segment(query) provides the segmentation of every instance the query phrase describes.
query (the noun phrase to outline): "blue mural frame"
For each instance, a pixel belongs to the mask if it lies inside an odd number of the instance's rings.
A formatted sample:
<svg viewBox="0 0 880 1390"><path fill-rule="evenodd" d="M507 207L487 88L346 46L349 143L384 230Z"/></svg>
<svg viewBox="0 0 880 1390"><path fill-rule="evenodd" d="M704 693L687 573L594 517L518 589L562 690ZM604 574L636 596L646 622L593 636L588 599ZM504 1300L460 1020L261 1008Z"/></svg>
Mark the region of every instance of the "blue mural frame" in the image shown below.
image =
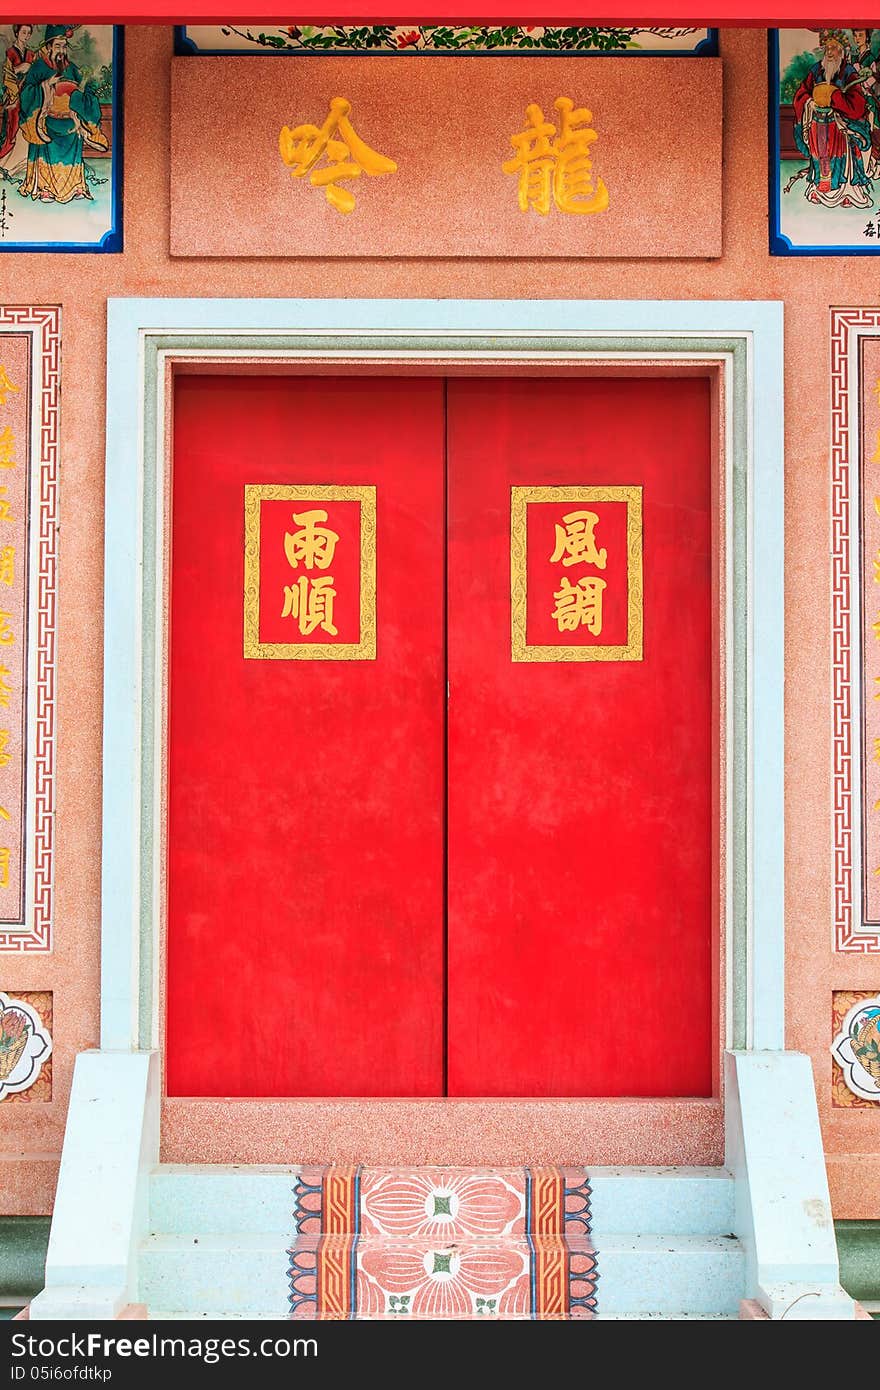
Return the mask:
<svg viewBox="0 0 880 1390"><path fill-rule="evenodd" d="M781 230L780 168L781 154L779 108L780 102L779 51L778 29L768 29L768 134L769 138L768 177L769 251L772 256L880 256L880 241L874 246L830 245L794 245ZM880 189L877 189L877 200L880 205Z"/></svg>
<svg viewBox="0 0 880 1390"><path fill-rule="evenodd" d="M113 54L111 170L110 210L112 223L99 242L44 242L6 241L0 242L0 253L57 252L80 254L122 253L124 247L122 209L123 167L123 107L124 25L113 25Z"/></svg>
<svg viewBox="0 0 880 1390"><path fill-rule="evenodd" d="M324 56L345 56L379 58L408 56L413 57L503 57L508 58L531 57L625 58L632 57L716 57L719 52L719 29L708 28L707 37L692 49L650 49L605 51L599 50L548 49L508 50L427 49L375 50L335 48L331 50L280 49L272 47L263 48L258 46L238 51L221 49L202 49L187 35L187 25L176 25L174 29L174 53L178 56L213 57L263 57L294 58Z"/></svg>

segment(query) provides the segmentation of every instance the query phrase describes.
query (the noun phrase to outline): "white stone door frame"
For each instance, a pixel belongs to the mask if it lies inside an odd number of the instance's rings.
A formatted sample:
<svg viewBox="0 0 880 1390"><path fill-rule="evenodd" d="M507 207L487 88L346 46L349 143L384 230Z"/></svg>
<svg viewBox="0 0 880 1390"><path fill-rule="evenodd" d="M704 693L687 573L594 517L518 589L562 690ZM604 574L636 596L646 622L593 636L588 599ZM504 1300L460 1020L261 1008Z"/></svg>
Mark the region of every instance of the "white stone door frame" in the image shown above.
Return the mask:
<svg viewBox="0 0 880 1390"><path fill-rule="evenodd" d="M123 299L109 301L105 570L105 638L101 1037L103 1049L151 1048L157 1046L162 820L164 813L160 694L164 680L162 638L166 385L173 362L338 362L341 370L398 370L451 362L456 369L590 368L590 364L656 363L661 370L697 360L720 373L728 551L726 592L727 732L727 920L726 1043L737 1048L779 1049L784 1045L783 764L783 505L782 306L775 302L518 301Z"/></svg>

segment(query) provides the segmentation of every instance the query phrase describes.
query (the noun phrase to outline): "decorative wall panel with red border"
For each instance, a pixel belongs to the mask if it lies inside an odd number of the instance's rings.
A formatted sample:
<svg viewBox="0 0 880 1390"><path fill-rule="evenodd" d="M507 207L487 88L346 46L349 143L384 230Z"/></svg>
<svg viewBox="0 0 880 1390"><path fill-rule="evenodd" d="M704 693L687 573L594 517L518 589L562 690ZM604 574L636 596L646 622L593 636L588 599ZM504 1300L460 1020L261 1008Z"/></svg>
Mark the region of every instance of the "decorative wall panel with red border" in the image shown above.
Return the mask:
<svg viewBox="0 0 880 1390"><path fill-rule="evenodd" d="M53 308L0 305L0 952L46 951L50 949L53 917L57 512L59 378L60 374L60 310Z"/></svg>
<svg viewBox="0 0 880 1390"><path fill-rule="evenodd" d="M880 308L853 308L832 310L831 506L834 856L834 946L839 952L880 953L880 701L876 700L880 687Z"/></svg>

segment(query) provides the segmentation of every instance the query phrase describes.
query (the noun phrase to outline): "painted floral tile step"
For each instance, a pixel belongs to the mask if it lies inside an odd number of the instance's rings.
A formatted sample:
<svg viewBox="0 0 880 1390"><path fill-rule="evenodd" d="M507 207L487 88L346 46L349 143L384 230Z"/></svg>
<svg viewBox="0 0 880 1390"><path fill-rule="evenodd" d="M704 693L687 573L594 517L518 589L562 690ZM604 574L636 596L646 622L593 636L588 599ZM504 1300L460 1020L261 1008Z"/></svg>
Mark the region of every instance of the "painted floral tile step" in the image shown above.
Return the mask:
<svg viewBox="0 0 880 1390"><path fill-rule="evenodd" d="M295 1185L294 1238L290 1253L290 1317L298 1319L420 1318L441 1319L591 1319L596 1309L597 1264L590 1238L590 1191L587 1171L581 1167L468 1169L455 1167L379 1168L331 1165L300 1169Z"/></svg>
<svg viewBox="0 0 880 1390"><path fill-rule="evenodd" d="M592 1318L596 1309L597 1258L588 1237L524 1236L449 1242L421 1238L393 1239L381 1236L323 1235L299 1237L290 1253L291 1317L297 1319L420 1317L435 1319L495 1318L508 1319Z"/></svg>
<svg viewBox="0 0 880 1390"><path fill-rule="evenodd" d="M581 1167L470 1169L451 1167L377 1168L328 1165L301 1169L294 1191L296 1234L357 1234L392 1237L418 1237L431 1240L501 1237L531 1233L583 1235L590 1231L590 1192L587 1171Z"/></svg>

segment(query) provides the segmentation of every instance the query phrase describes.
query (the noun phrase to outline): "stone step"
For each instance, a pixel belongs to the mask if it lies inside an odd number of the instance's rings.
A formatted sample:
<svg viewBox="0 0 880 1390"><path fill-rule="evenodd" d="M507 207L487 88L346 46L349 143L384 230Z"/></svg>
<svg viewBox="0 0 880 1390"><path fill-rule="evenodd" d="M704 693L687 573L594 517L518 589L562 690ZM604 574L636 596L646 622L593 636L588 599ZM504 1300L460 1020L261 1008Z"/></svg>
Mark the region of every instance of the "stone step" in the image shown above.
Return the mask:
<svg viewBox="0 0 880 1390"><path fill-rule="evenodd" d="M291 1255L292 1313L295 1319L351 1315L353 1290L357 1317L415 1316L433 1319L483 1317L526 1319L534 1316L586 1318L595 1310L596 1257L588 1237L558 1235L526 1235L445 1241L412 1237L306 1235L298 1237Z"/></svg>
<svg viewBox="0 0 880 1390"><path fill-rule="evenodd" d="M605 1230L623 1234L715 1235L726 1236L734 1231L735 1185L731 1175L722 1168L687 1167L669 1168L632 1167L596 1167L588 1170L591 1193L591 1228L595 1244Z"/></svg>
<svg viewBox="0 0 880 1390"><path fill-rule="evenodd" d="M149 1238L141 1248L139 1299L151 1308L192 1310L198 1313L290 1316L287 1241L274 1235L237 1233L199 1235L158 1235ZM744 1291L744 1252L736 1240L728 1236L607 1234L599 1244L598 1314L735 1314ZM392 1306L433 1317L461 1317L462 1298L491 1300L499 1269L509 1271L508 1289L512 1289L536 1241L525 1237L454 1243L361 1237L357 1249L358 1270L371 1289L361 1302L366 1315L381 1316ZM522 1301L511 1293L506 1300L510 1316L522 1316ZM298 1255L309 1245L302 1237L296 1244ZM568 1241L577 1254L578 1242Z"/></svg>
<svg viewBox="0 0 880 1390"><path fill-rule="evenodd" d="M151 1231L157 1234L207 1234L220 1231L264 1232L292 1238L294 1234L294 1187L302 1173L314 1179L316 1170L272 1166L162 1165L153 1172L150 1187ZM728 1172L713 1168L596 1168L589 1170L593 1235L608 1231L636 1234L728 1234L733 1228L734 1184ZM479 1219L479 1234L501 1234L512 1221L514 1229L522 1229L521 1209L515 1205L524 1188L524 1169L425 1169L364 1169L361 1175L361 1202L384 1185L383 1221L397 1234L413 1232L413 1226L429 1226L433 1235L474 1234L473 1230L460 1230L452 1210L432 1216L434 1191L442 1197L451 1189L468 1194ZM484 1181L482 1195L490 1200L480 1203L480 1181L492 1177L496 1201ZM460 1200L447 1202L450 1208L462 1205Z"/></svg>

